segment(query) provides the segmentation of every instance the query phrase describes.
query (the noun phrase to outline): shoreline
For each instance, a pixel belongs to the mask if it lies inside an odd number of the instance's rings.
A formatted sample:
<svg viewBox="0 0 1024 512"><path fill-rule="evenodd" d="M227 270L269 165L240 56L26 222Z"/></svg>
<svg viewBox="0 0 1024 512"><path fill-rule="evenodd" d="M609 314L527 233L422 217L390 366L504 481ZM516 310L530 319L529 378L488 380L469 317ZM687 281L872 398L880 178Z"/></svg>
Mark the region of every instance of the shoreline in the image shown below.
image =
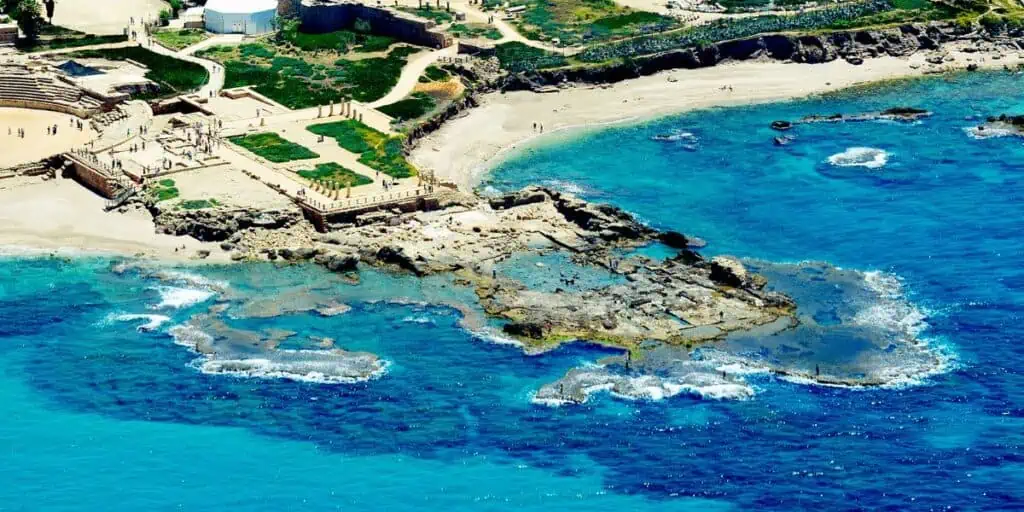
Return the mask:
<svg viewBox="0 0 1024 512"><path fill-rule="evenodd" d="M454 183L464 191L471 192L482 183L493 169L516 150L560 134L638 122L645 122L702 109L751 105L796 100L892 80L911 79L963 71L972 66L988 70L1024 65L1024 52L965 52L966 45L954 44L934 52L919 52L907 57L884 56L865 60L860 66L839 59L823 64L804 64L763 61L729 62L706 68L670 70L610 85L587 85L571 87L550 93L523 91L487 93L481 99L480 105L447 122L438 130L422 138L409 156L414 165L433 170L439 178ZM940 65L929 64L926 59L935 55L946 55L951 59ZM534 121L543 124L543 133L533 130Z"/></svg>

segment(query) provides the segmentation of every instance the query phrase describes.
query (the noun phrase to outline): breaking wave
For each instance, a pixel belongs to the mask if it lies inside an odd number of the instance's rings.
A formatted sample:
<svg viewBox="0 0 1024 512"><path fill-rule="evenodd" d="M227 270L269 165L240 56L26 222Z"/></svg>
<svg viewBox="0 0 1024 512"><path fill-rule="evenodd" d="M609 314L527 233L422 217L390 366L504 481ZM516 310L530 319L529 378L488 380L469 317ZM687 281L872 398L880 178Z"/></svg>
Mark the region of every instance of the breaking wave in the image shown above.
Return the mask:
<svg viewBox="0 0 1024 512"><path fill-rule="evenodd" d="M118 313L111 313L105 318L105 323L120 322L137 322L141 320L145 320L145 322L139 324L135 329L139 332L147 332L156 330L163 324L171 319L165 315L153 314L140 314Z"/></svg>
<svg viewBox="0 0 1024 512"><path fill-rule="evenodd" d="M863 167L871 169L877 169L885 166L889 160L890 154L883 150L875 148L863 147L851 147L844 151L833 155L828 158L828 161L831 165L839 167Z"/></svg>
<svg viewBox="0 0 1024 512"><path fill-rule="evenodd" d="M229 359L212 359L200 360L196 366L203 373L215 375L228 375L247 378L280 379L322 384L351 384L376 379L384 376L390 363L368 355L351 355L343 359L337 358L323 359L329 355L339 355L330 351L297 350L279 350L277 355L289 357L289 361L264 358Z"/></svg>
<svg viewBox="0 0 1024 512"><path fill-rule="evenodd" d="M169 308L178 309L195 305L206 301L215 295L215 292L209 290L196 288L186 288L170 286L158 286L153 288L160 294L161 300L154 308L159 309Z"/></svg>

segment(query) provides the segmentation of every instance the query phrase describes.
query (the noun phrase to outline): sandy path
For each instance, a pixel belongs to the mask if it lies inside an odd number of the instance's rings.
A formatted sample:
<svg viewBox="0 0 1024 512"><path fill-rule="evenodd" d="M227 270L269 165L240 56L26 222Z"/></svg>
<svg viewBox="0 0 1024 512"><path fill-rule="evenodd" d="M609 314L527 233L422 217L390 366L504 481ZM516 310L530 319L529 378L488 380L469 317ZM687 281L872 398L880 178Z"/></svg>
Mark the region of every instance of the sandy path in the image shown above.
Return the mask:
<svg viewBox="0 0 1024 512"><path fill-rule="evenodd" d="M548 94L539 94L525 91L486 95L480 106L464 117L453 120L421 142L410 157L416 165L434 170L439 178L452 182L467 190L477 186L497 158L526 141L543 136L532 128L535 122L543 125L545 134L572 128L586 128L611 123L665 116L695 109L792 99L849 87L862 83L905 77L919 76L932 67L924 62L927 55L920 53L908 59L889 57L870 59L858 67L839 60L824 64L801 64L770 62L740 62L693 70L675 70L624 82L605 88L581 87ZM990 56L950 51L956 62L945 64L944 69L962 68L971 63L989 67L1015 66L1024 61L1024 56L1014 53L995 61ZM722 90L722 86L730 86L732 90Z"/></svg>
<svg viewBox="0 0 1024 512"><path fill-rule="evenodd" d="M442 57L453 57L457 55L458 45L454 45L440 50L421 53L408 62L403 69L398 82L384 97L366 105L370 108L376 108L396 102L411 94L418 83L419 78L429 66L435 63Z"/></svg>

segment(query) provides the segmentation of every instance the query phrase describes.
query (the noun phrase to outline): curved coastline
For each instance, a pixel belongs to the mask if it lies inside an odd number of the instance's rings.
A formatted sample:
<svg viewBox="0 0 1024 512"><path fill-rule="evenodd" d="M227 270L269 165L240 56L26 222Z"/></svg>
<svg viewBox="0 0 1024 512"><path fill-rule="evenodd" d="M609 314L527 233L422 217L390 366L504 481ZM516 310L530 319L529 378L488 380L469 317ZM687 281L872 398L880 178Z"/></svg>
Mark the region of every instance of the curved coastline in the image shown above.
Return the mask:
<svg viewBox="0 0 1024 512"><path fill-rule="evenodd" d="M611 85L567 87L555 93L540 94L524 90L483 95L480 105L461 117L449 121L437 131L419 139L409 159L421 167L434 169L438 176L457 185L465 191L473 191L495 167L521 150L553 136L633 123L643 123L696 110L789 101L885 83L980 69L988 70L1015 69L1024 64L1024 54L1001 55L995 52L965 52L955 47L948 52L951 59L939 73L926 68L926 53L917 53L905 58L879 57L854 65L841 60L820 64L765 62L733 62L707 68L667 71ZM543 132L533 129L533 122L543 125Z"/></svg>

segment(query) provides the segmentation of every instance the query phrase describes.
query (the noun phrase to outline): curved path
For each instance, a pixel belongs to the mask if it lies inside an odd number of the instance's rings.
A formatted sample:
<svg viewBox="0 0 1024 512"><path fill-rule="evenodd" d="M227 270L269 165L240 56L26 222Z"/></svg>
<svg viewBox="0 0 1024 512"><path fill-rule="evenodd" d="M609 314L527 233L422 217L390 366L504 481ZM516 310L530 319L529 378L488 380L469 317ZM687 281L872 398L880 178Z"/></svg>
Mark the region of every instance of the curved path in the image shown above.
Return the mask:
<svg viewBox="0 0 1024 512"><path fill-rule="evenodd" d="M429 66L433 64L442 57L453 57L457 55L458 45L454 44L444 49L419 53L403 68L397 84L383 97L366 105L367 107L374 108L390 104L403 99L411 93L418 83L419 78Z"/></svg>

